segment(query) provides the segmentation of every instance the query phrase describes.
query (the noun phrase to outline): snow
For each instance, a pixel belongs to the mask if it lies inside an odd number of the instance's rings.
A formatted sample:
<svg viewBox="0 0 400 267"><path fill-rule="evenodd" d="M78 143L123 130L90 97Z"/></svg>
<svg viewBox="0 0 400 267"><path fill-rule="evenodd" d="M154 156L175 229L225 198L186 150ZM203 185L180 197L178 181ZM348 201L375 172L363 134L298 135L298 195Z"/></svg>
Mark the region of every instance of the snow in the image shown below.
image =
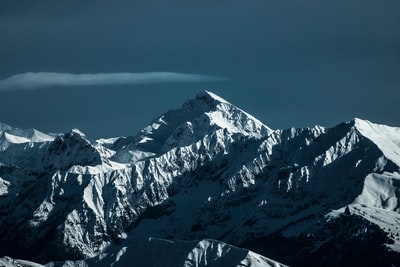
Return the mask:
<svg viewBox="0 0 400 267"><path fill-rule="evenodd" d="M27 136L34 142L46 142L53 141L55 137L47 134L45 134L35 129L31 129L32 134Z"/></svg>
<svg viewBox="0 0 400 267"><path fill-rule="evenodd" d="M377 145L384 155L398 166L400 166L400 127L392 127L380 124L373 123L367 120L363 120L356 118L354 120L354 124L357 129L361 134L369 139Z"/></svg>
<svg viewBox="0 0 400 267"><path fill-rule="evenodd" d="M398 193L400 181L400 173L391 173L385 172L382 174L372 173L366 176L364 181L364 185L362 193L355 199L354 204L358 204L363 205L370 207L383 209L393 211L400 213L400 201Z"/></svg>
<svg viewBox="0 0 400 267"><path fill-rule="evenodd" d="M44 267L44 265L39 264L29 261L17 259L13 259L9 257L3 257L1 258L0 259L0 266L5 267Z"/></svg>
<svg viewBox="0 0 400 267"><path fill-rule="evenodd" d="M392 250L400 253L400 237L399 233L400 227L400 213L396 212L386 209L376 207L372 207L357 203L358 201L347 206L350 214L358 215L373 223L378 226L385 232L386 232L387 236L392 242L391 244L385 244L385 246ZM327 218L336 218L344 213L345 207L333 211L327 214Z"/></svg>
<svg viewBox="0 0 400 267"><path fill-rule="evenodd" d="M54 141L55 135L45 134L35 129L22 129L14 128L6 124L0 124L0 152L7 150L11 146L21 144L27 144L33 146L33 143L42 143Z"/></svg>
<svg viewBox="0 0 400 267"><path fill-rule="evenodd" d="M218 129L225 129L232 133L239 133L258 138L268 135L273 131L255 118L232 104L210 92L204 91L196 95L196 98L186 101L180 109L171 110L156 119L140 131L139 135L134 138L138 141L130 146L130 150L136 150L150 152L157 154L163 153L174 147L180 147L189 145L204 137L207 134Z"/></svg>
<svg viewBox="0 0 400 267"><path fill-rule="evenodd" d="M113 137L111 138L101 138L96 140L96 142L102 145L112 145L121 137Z"/></svg>
<svg viewBox="0 0 400 267"><path fill-rule="evenodd" d="M122 247L120 251L117 252L119 253L117 253L115 261L117 262L120 261L121 257L126 253L127 249L127 247L125 246L123 247Z"/></svg>
<svg viewBox="0 0 400 267"><path fill-rule="evenodd" d="M0 196L4 195L8 193L8 188L11 184L11 182L4 180L0 177Z"/></svg>
<svg viewBox="0 0 400 267"><path fill-rule="evenodd" d="M229 266L268 267L284 267L285 265L267 258L251 251L244 249L238 248L217 240L205 239L197 241L174 241L158 238L148 238L148 240L143 242L141 246L134 249L124 246L120 249L85 261L86 266L97 266L95 267L112 266L116 267L123 266L141 266L152 267L161 266L165 267L186 266L196 266L200 267L207 266ZM70 262L57 262L45 264L48 267L53 267L82 266L82 261Z"/></svg>
<svg viewBox="0 0 400 267"><path fill-rule="evenodd" d="M19 143L36 142L46 142L53 141L55 137L41 132L35 129L28 129L22 130L17 128L7 127L2 126L0 129L0 133L4 133L5 137L9 142L17 144Z"/></svg>
<svg viewBox="0 0 400 267"><path fill-rule="evenodd" d="M199 97L208 96L219 102L224 103L230 104L230 103L221 97L215 94L210 91L204 90L204 91L199 93L198 96Z"/></svg>
<svg viewBox="0 0 400 267"><path fill-rule="evenodd" d="M6 140L11 143L15 144L26 143L30 142L32 140L28 140L30 139L24 137L18 136L13 135L6 132L4 134L5 141Z"/></svg>
<svg viewBox="0 0 400 267"><path fill-rule="evenodd" d="M104 204L96 195L100 193L101 195L101 191L99 192L95 189L97 189L96 186L89 186L84 189L83 199L90 209L98 216L104 217L104 213L103 206ZM96 200L96 204L95 202Z"/></svg>
<svg viewBox="0 0 400 267"><path fill-rule="evenodd" d="M23 229L29 233L16 244L28 248L43 236L50 233L58 237L60 250L71 251L89 259L82 261L66 261L47 266L123 266L144 259L149 266L171 262L171 266L217 264L261 266L274 266L278 264L252 252L235 247L259 237L280 233L290 238L314 232L319 218L341 216L348 205L352 214L357 214L380 227L389 235L400 233L400 203L399 199L400 181L399 167L400 139L399 128L380 125L358 119L332 127L294 128L274 131L236 106L208 91L203 91L180 108L169 111L154 120L135 137L89 140L77 128L66 134L56 136L44 134L36 130L20 130L0 123L0 162L0 207L5 215L0 217L0 224L9 222L9 229L0 229L0 235L5 244L14 240L13 232ZM394 243L387 246L399 252L400 242L394 238ZM147 240L150 235L160 237Z"/></svg>
<svg viewBox="0 0 400 267"><path fill-rule="evenodd" d="M233 105L224 99L213 93L205 90L203 91L205 92L199 93L198 97L207 95L216 101L220 102L220 109L225 113L217 113L213 119L219 122L221 127L224 128L223 126L226 122L224 116L229 113L233 111L238 112L231 117L241 116L245 117L245 123L243 129L245 134L247 132L252 132L261 131L264 127L268 136L273 130L266 126L260 121L251 115L241 109L237 107L232 108ZM228 129L232 126L228 124L226 128ZM234 130L231 128L232 131L236 131Z"/></svg>

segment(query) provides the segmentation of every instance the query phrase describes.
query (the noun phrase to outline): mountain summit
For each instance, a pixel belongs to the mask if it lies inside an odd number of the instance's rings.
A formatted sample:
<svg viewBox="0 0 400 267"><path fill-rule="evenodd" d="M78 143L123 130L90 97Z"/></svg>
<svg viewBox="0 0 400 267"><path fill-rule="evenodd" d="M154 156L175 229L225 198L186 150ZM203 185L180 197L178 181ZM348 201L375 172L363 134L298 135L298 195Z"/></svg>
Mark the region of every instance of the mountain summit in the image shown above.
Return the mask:
<svg viewBox="0 0 400 267"><path fill-rule="evenodd" d="M272 130L257 119L239 108L220 97L208 91L202 91L193 99L186 101L180 109L170 110L151 122L151 123L140 131L138 135L132 138L121 138L116 143L114 149L118 150L124 146L126 147L119 152L115 159L122 162L128 163L152 155L158 155L166 152L174 148L187 146L194 143L208 135L223 129L230 135L237 134L254 138L260 138L268 135L274 131Z"/></svg>
<svg viewBox="0 0 400 267"><path fill-rule="evenodd" d="M253 266L279 266L281 262L293 266L396 266L400 260L400 128L386 126L359 119L341 123L331 128L315 127L272 130L251 115L211 92L202 91L195 98L185 102L181 108L168 111L143 128L136 136L92 141L77 130L55 136L43 134L35 130L24 132L2 124L0 130L4 146L0 152L0 255L46 263L50 266L74 265L107 266L123 266L127 263L143 266L157 266L171 254L171 266L183 265L208 266L208 263ZM12 258L2 258L0 262L13 262Z"/></svg>
<svg viewBox="0 0 400 267"><path fill-rule="evenodd" d="M174 147L180 147L188 145L200 139L206 135L219 129L225 129L231 133L239 133L245 135L259 138L270 134L272 130L252 116L218 96L208 91L202 91L194 99L186 101L180 109L171 110L159 117L141 131L139 135L138 148L145 147L150 150L159 152L160 148L164 152Z"/></svg>

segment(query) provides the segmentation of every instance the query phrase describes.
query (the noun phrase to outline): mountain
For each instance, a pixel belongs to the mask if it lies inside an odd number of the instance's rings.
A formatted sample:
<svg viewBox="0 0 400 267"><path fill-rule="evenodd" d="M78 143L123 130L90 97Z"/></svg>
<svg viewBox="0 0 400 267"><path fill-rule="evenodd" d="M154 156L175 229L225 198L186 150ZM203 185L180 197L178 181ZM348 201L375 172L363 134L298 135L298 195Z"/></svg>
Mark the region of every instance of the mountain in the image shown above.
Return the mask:
<svg viewBox="0 0 400 267"><path fill-rule="evenodd" d="M149 238L148 241L143 242L133 250L131 246L125 246L113 249L113 253L109 252L90 259L74 261L51 262L45 265L39 264L24 260L13 259L9 257L0 258L0 265L6 267L43 267L84 266L91 265L101 267L116 266L130 266L134 265L147 266L163 266L167 267L184 266L243 266L266 267L286 267L277 262L245 249L232 246L219 241L206 239L198 241L171 241L163 239Z"/></svg>
<svg viewBox="0 0 400 267"><path fill-rule="evenodd" d="M210 92L203 91L193 99L185 102L181 108L169 111L154 120L135 136L106 139L90 140L78 130L59 135L31 134L16 134L12 127L1 124L0 136L17 136L25 139L9 138L0 155L0 256L9 256L43 263L68 261L71 265L88 264L94 267L102 261L116 263L120 251L130 251L127 261L139 259L138 265L150 267L166 257L159 246L164 247L183 265L193 248L199 248L195 254L201 259L207 259L216 253L220 262L239 265L247 252L251 266L266 266L280 263L262 257L268 257L291 266L400 266L400 129L356 119L327 128L321 126L273 130L239 108ZM142 248L149 257L134 257ZM223 246L233 253L220 253ZM200 260L195 262L199 267L205 262Z"/></svg>
<svg viewBox="0 0 400 267"><path fill-rule="evenodd" d="M82 266L91 265L101 267L116 266L133 266L137 265L144 266L163 266L167 267L184 266L243 266L266 267L286 267L277 262L245 249L232 246L219 241L206 239L199 241L171 241L163 239L149 238L147 242L142 242L141 245L133 250L131 246L125 246L113 250L113 253L107 253L85 260L71 261L51 262L45 265L39 264L24 260L13 259L9 257L0 258L0 266L9 267L45 267Z"/></svg>

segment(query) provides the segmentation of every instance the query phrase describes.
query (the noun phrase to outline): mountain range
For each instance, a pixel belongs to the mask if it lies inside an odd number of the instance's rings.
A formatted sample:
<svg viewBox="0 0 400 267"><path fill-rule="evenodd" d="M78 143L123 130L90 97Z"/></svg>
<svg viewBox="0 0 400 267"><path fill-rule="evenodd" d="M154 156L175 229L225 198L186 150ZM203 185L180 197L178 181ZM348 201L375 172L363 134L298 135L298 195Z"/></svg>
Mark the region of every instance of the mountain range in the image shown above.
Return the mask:
<svg viewBox="0 0 400 267"><path fill-rule="evenodd" d="M34 129L23 130L0 123L0 258L0 265L11 266L142 266L400 266L400 129L356 118L329 128L321 126L273 130L251 115L211 92L203 91L177 109L169 111L154 120L134 136L92 140L76 129L64 134L46 134Z"/></svg>

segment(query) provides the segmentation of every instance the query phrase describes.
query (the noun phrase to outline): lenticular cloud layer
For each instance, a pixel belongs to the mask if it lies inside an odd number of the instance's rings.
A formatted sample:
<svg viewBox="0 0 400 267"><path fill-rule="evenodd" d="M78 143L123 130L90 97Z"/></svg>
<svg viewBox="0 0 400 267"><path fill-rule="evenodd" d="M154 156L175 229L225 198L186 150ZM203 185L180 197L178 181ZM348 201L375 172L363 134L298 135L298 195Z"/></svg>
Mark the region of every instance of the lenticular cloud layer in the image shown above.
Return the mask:
<svg viewBox="0 0 400 267"><path fill-rule="evenodd" d="M85 74L58 73L46 72L29 72L15 75L0 81L0 90L26 90L52 86L81 86L104 85L144 84L151 83L163 83L186 82L202 82L221 81L225 80L224 78L215 76L196 74L165 72L128 73L107 73Z"/></svg>

